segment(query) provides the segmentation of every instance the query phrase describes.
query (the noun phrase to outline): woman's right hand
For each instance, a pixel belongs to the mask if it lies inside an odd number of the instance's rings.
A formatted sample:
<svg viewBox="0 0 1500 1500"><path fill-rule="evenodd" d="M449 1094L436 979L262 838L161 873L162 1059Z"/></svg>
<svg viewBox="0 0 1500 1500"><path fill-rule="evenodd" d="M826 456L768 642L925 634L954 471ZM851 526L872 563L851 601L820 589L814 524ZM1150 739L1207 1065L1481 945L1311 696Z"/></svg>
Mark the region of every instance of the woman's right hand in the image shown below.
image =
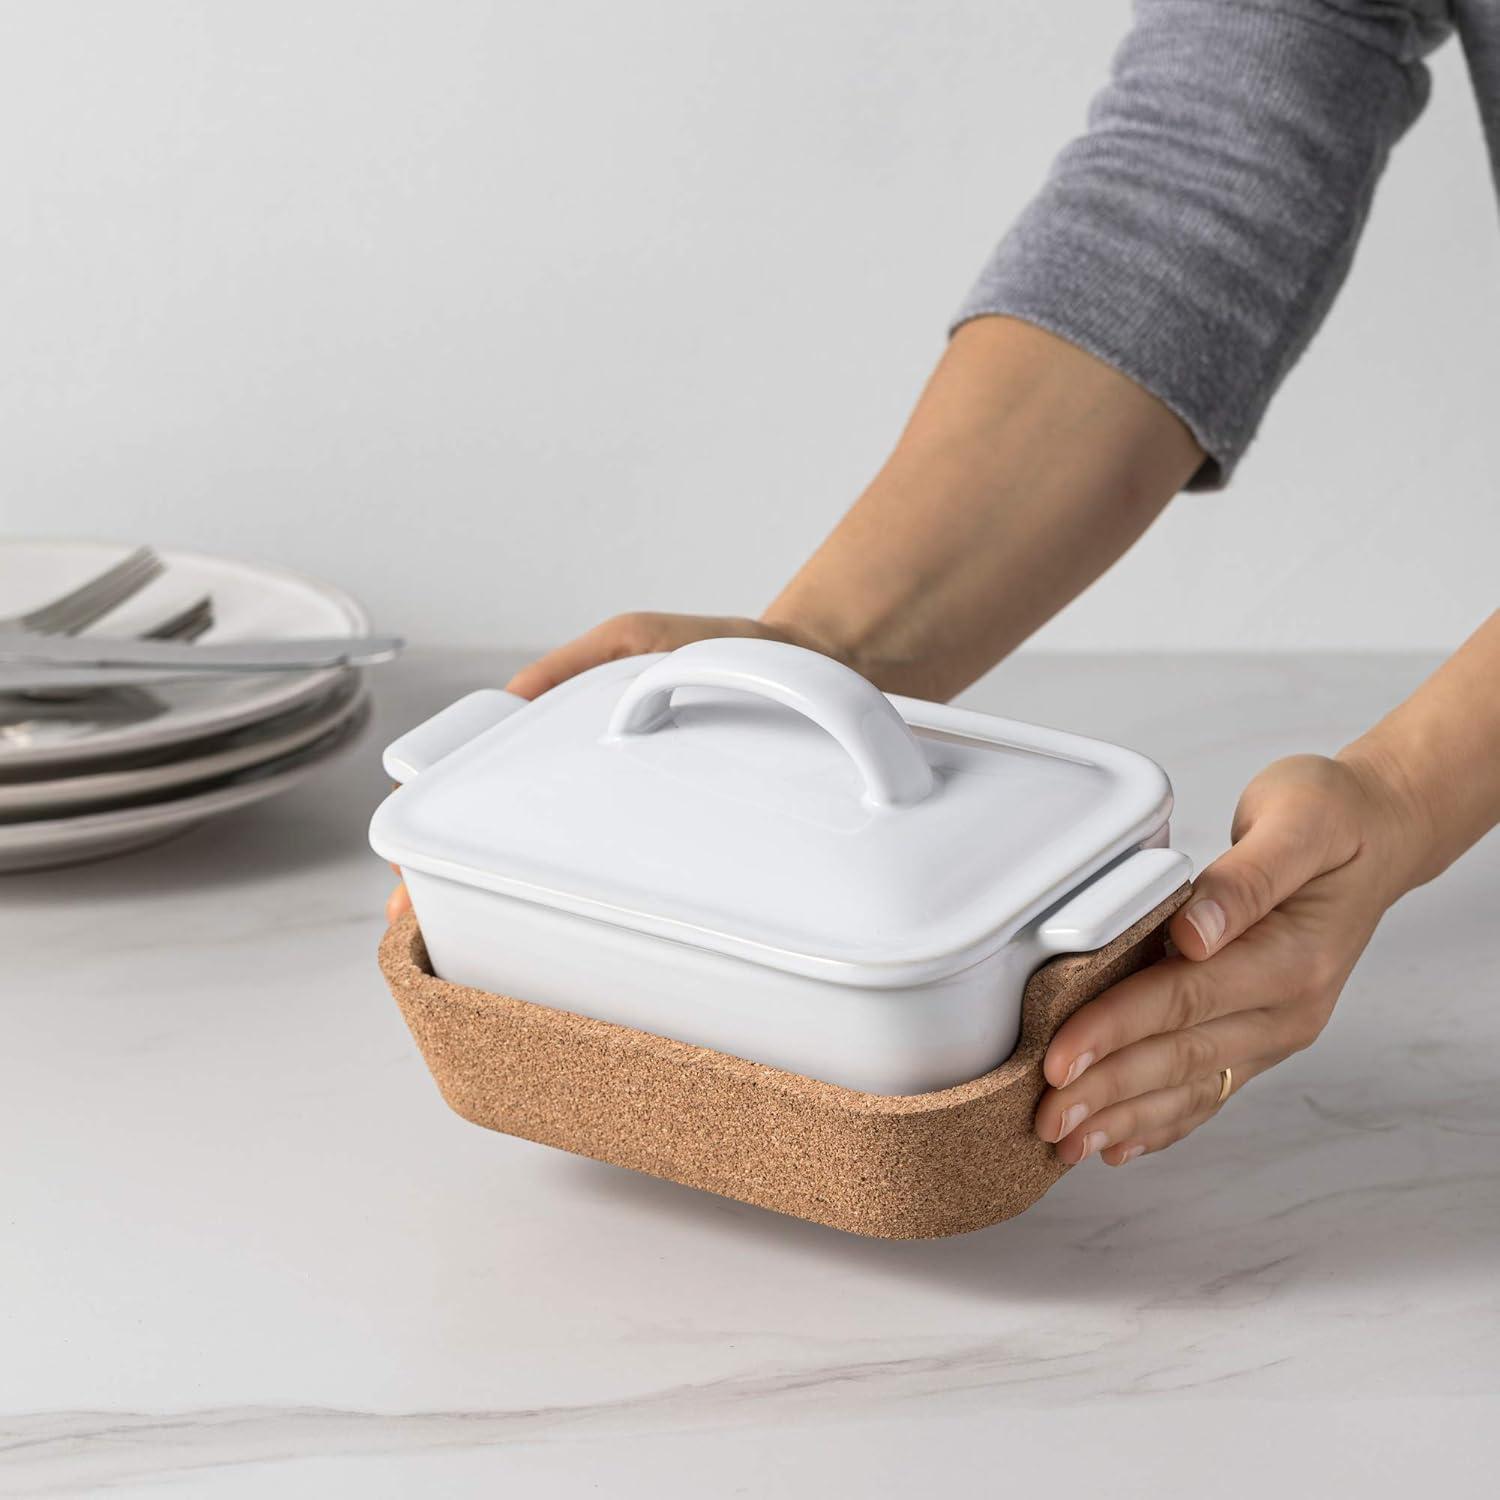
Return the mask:
<svg viewBox="0 0 1500 1500"><path fill-rule="evenodd" d="M618 615L519 670L506 685L506 690L530 700L589 668L629 656L669 651L698 640L734 636L776 640L834 655L827 646L794 627L739 617L722 617L640 612ZM410 901L404 884L398 885L387 900L386 918L392 924L410 908Z"/></svg>
<svg viewBox="0 0 1500 1500"><path fill-rule="evenodd" d="M699 640L726 637L751 637L785 642L832 655L830 648L794 627L741 617L720 617L662 613L639 612L617 615L520 670L506 685L507 690L529 700L596 665L630 656L669 651Z"/></svg>

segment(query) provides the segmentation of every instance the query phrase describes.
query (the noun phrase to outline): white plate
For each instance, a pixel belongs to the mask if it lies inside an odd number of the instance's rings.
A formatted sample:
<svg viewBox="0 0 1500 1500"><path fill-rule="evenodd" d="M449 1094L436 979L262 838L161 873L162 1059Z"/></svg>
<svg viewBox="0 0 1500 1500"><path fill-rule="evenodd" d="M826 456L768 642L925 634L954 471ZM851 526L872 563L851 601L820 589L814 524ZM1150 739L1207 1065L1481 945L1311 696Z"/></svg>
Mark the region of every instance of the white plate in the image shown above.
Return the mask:
<svg viewBox="0 0 1500 1500"><path fill-rule="evenodd" d="M202 748L181 758L142 767L0 783L0 820L76 815L79 810L141 798L155 798L164 793L231 774L281 758L315 742L363 707L367 691L357 679L355 684L270 720L203 741Z"/></svg>
<svg viewBox="0 0 1500 1500"><path fill-rule="evenodd" d="M311 672L208 678L93 694L71 703L35 704L0 696L0 777L13 770L131 754L225 731L276 715L326 693L339 684L344 668ZM368 619L357 603L333 587L289 573L225 558L162 549L167 572L95 626L95 633L135 635L205 593L212 595L216 623L204 640L358 635L369 631ZM10 617L45 603L99 573L130 550L129 545L88 542L0 541L0 615Z"/></svg>
<svg viewBox="0 0 1500 1500"><path fill-rule="evenodd" d="M0 825L0 873L36 870L106 857L151 845L184 832L208 818L242 808L285 791L356 740L369 721L369 704L361 704L357 711L319 741L296 752L226 779L211 789L153 803L71 817Z"/></svg>

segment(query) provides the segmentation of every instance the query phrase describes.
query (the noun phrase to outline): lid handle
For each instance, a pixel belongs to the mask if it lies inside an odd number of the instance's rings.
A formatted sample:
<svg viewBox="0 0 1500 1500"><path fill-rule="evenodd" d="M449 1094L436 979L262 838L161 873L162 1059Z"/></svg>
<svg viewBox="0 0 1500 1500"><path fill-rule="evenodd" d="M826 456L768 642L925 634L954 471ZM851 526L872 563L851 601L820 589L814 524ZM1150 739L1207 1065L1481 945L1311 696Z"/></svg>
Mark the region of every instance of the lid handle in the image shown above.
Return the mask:
<svg viewBox="0 0 1500 1500"><path fill-rule="evenodd" d="M828 732L855 763L865 783L864 802L876 806L903 806L919 802L932 790L932 769L910 729L887 697L858 673L819 653L785 643L747 638L717 638L692 643L674 651L635 677L616 704L607 732L608 739L652 732L666 721L672 691L685 686L729 688L773 700L805 716Z"/></svg>

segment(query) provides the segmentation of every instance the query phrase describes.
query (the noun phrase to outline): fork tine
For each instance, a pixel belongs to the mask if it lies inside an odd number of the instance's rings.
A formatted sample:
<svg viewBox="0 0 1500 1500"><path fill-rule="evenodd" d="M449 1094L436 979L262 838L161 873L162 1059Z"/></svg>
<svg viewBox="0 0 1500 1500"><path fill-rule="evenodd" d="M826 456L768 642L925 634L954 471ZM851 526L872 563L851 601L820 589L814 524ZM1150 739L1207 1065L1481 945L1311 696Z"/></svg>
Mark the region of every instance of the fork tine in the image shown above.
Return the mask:
<svg viewBox="0 0 1500 1500"><path fill-rule="evenodd" d="M140 547L109 569L72 591L6 624L15 624L24 629L51 634L72 634L84 628L136 593L163 571L163 564L151 547Z"/></svg>
<svg viewBox="0 0 1500 1500"><path fill-rule="evenodd" d="M141 633L140 639L189 642L197 639L213 626L214 618L211 595L204 595L188 606L160 622L150 629Z"/></svg>
<svg viewBox="0 0 1500 1500"><path fill-rule="evenodd" d="M134 568L128 572L124 571L109 581L81 606L75 607L60 628L54 627L57 633L76 634L131 598L164 571L164 566L153 550L140 548L141 554Z"/></svg>
<svg viewBox="0 0 1500 1500"><path fill-rule="evenodd" d="M72 591L18 618L14 623L24 628L44 633L69 633L80 628L121 597L121 590L132 591L140 586L138 580L150 576L154 555L149 548L137 548L124 559Z"/></svg>
<svg viewBox="0 0 1500 1500"><path fill-rule="evenodd" d="M103 581L133 574L140 564L140 548L124 559L68 593L24 614L6 619L3 623L8 627L39 630L51 630L60 622L65 623L72 610L92 599Z"/></svg>

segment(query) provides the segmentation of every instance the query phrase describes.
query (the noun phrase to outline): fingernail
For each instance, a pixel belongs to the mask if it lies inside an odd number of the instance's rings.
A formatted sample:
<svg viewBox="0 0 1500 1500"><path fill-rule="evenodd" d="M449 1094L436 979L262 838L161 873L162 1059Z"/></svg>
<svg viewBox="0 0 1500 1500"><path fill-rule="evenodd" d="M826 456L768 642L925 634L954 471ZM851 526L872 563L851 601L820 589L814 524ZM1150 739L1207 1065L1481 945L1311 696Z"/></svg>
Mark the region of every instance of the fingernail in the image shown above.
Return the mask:
<svg viewBox="0 0 1500 1500"><path fill-rule="evenodd" d="M1078 1103L1071 1106L1063 1112L1059 1129L1057 1134L1054 1138L1054 1142L1060 1141L1073 1131L1086 1117L1088 1113L1088 1106L1083 1103Z"/></svg>
<svg viewBox="0 0 1500 1500"><path fill-rule="evenodd" d="M1145 1149L1143 1144L1133 1144L1125 1149L1121 1156L1120 1165L1123 1165L1137 1158L1143 1153Z"/></svg>
<svg viewBox="0 0 1500 1500"><path fill-rule="evenodd" d="M1095 1054L1091 1051L1086 1051L1075 1058L1068 1071L1063 1084L1064 1088L1074 1082L1095 1059Z"/></svg>
<svg viewBox="0 0 1500 1500"><path fill-rule="evenodd" d="M1206 898L1189 906L1185 916L1201 938L1207 951L1211 952L1223 936L1227 923L1226 915L1220 904L1213 900Z"/></svg>
<svg viewBox="0 0 1500 1500"><path fill-rule="evenodd" d="M1080 1161L1088 1157L1108 1143L1106 1134L1101 1131L1087 1133L1083 1138Z"/></svg>

